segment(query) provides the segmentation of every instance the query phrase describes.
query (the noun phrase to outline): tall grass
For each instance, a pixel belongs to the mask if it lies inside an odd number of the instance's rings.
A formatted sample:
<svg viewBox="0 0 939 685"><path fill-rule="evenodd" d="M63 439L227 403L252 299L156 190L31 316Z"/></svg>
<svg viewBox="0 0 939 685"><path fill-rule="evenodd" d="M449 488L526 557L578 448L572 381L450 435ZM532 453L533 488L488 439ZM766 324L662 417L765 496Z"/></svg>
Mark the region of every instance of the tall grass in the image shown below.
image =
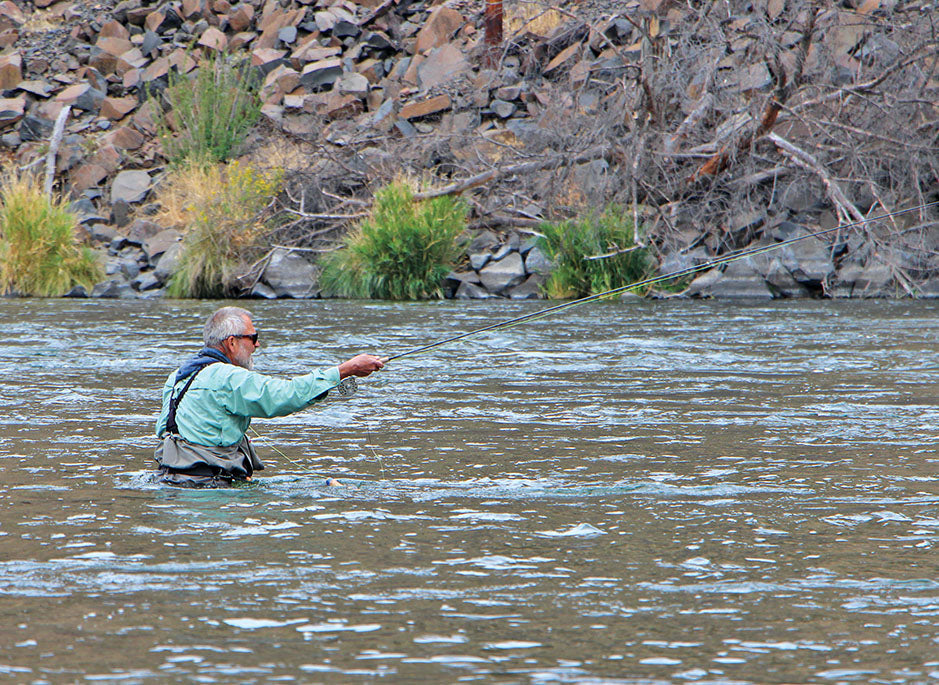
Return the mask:
<svg viewBox="0 0 939 685"><path fill-rule="evenodd" d="M417 202L409 185L402 181L397 181L376 192L371 215L344 239L344 248L331 254L324 260L320 283L326 292L345 297L399 300L416 300L442 297L442 281L460 255L461 249L456 237L465 229L466 205L461 199L448 196Z"/></svg>
<svg viewBox="0 0 939 685"><path fill-rule="evenodd" d="M585 296L621 287L645 278L650 272L650 262L646 250L635 245L632 220L622 208L612 205L599 214L594 213L577 220L542 224L540 230L544 237L540 239L541 249L558 264L544 287L548 297L559 299ZM599 259L586 258L605 255Z"/></svg>
<svg viewBox="0 0 939 685"><path fill-rule="evenodd" d="M170 71L169 84L163 96L172 113L166 113L158 99L154 99L159 112L158 129L166 158L173 164L194 160L205 162L225 162L236 154L260 115L259 82L246 63L238 66L225 54L205 56L193 76Z"/></svg>
<svg viewBox="0 0 939 685"><path fill-rule="evenodd" d="M8 172L3 179L0 194L0 293L47 297L61 296L78 284L90 290L94 283L103 278L103 270L96 254L89 247L80 245L73 231L78 224L76 216L68 211L66 203L60 199L46 196L37 177Z"/></svg>
<svg viewBox="0 0 939 685"><path fill-rule="evenodd" d="M263 172L252 166L234 161L225 166L202 164L191 162L174 170L159 197L164 210L158 218L167 224L180 227L184 233L179 265L168 286L168 294L177 297L215 298L235 294L235 278L244 271L246 264L262 250L262 239L268 228L268 207L272 198L281 190L282 174L277 171Z"/></svg>

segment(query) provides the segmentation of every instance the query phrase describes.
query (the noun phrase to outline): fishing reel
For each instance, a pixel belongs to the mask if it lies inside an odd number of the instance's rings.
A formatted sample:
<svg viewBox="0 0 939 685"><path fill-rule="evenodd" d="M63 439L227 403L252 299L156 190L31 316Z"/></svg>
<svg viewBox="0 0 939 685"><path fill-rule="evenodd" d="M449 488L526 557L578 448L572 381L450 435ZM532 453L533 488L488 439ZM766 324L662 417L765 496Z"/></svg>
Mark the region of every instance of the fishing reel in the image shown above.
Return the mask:
<svg viewBox="0 0 939 685"><path fill-rule="evenodd" d="M336 389L339 399L346 399L354 395L358 387L357 378L353 376L349 376L340 381Z"/></svg>

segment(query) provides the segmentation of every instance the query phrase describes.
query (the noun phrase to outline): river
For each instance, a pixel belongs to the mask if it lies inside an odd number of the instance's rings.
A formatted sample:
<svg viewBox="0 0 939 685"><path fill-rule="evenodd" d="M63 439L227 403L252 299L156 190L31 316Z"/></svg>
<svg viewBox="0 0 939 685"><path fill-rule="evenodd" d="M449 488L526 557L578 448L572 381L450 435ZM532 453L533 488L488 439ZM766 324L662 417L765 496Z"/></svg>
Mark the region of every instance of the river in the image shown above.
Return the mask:
<svg viewBox="0 0 939 685"><path fill-rule="evenodd" d="M606 301L397 361L361 383L357 393L288 417L255 421L257 450L268 466L252 485L224 491L172 490L147 484L159 390L168 373L199 347L202 321L219 303L0 299L0 627L0 678L11 682L636 683L922 682L939 679L939 420L939 303L919 301ZM534 310L545 303L249 302L260 334L257 370L289 376L369 350L386 355ZM344 485L325 488L325 476L338 476Z"/></svg>

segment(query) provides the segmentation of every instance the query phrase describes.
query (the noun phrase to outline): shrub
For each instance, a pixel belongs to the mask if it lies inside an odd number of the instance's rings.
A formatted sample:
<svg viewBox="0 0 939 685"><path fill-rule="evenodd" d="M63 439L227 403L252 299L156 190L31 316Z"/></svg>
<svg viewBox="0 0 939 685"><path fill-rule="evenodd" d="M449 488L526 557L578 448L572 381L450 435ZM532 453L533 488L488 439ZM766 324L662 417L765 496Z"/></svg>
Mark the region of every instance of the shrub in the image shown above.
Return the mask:
<svg viewBox="0 0 939 685"><path fill-rule="evenodd" d="M247 263L262 250L261 239L268 229L268 207L272 198L280 191L283 176L279 171L263 172L251 166L234 161L225 166L190 163L172 172L165 188L161 193L162 219L181 227L184 235L178 270L170 280L168 291L172 296L215 298L233 294L235 290L234 280L244 269Z"/></svg>
<svg viewBox="0 0 939 685"><path fill-rule="evenodd" d="M64 201L46 196L39 181L35 176L7 173L0 194L0 292L47 297L61 296L78 284L90 290L94 283L103 278L103 270L95 253L89 247L80 245L73 231L78 222L76 216L69 212Z"/></svg>
<svg viewBox="0 0 939 685"><path fill-rule="evenodd" d="M399 300L442 298L442 281L460 255L461 248L456 239L465 228L466 206L461 199L448 196L415 202L413 192L404 181L397 181L376 192L371 215L344 239L344 248L325 258L320 281L325 290L339 296Z"/></svg>
<svg viewBox="0 0 939 685"><path fill-rule="evenodd" d="M633 222L622 208L610 206L601 214L591 214L579 220L542 224L540 230L544 237L540 239L540 247L558 264L545 286L545 290L549 297L560 299L586 296L625 286L645 278L649 272L649 261L646 249L634 245ZM599 259L586 259L597 255L610 255Z"/></svg>
<svg viewBox="0 0 939 685"><path fill-rule="evenodd" d="M194 75L170 73L168 86L164 92L163 98L172 110L171 114L166 113L157 99L153 99L159 113L158 128L166 157L174 165L191 159L206 162L225 162L237 153L260 114L260 101L258 97L258 79L249 72L247 65L237 66L224 54L204 57Z"/></svg>

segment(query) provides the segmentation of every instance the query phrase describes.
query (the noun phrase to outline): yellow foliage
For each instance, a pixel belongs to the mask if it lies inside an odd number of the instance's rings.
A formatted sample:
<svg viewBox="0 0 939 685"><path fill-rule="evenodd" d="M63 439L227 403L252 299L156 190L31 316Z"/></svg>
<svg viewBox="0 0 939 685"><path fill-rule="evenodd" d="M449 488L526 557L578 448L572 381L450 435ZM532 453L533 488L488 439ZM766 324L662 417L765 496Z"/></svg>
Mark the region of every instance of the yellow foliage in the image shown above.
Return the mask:
<svg viewBox="0 0 939 685"><path fill-rule="evenodd" d="M189 162L172 171L161 189L159 197L161 209L156 219L164 225L176 227L184 233L183 252L181 259L182 270L171 285L171 291L177 295L200 296L218 296L226 293L237 270L255 251L268 228L269 214L266 210L282 187L283 173L280 169L262 171L250 164L233 161L223 166Z"/></svg>
<svg viewBox="0 0 939 685"><path fill-rule="evenodd" d="M513 35L528 32L541 36L547 36L556 28L568 20L565 15L552 7L550 3L544 2L535 2L531 0L516 0L515 2L505 3L503 24L506 35Z"/></svg>

